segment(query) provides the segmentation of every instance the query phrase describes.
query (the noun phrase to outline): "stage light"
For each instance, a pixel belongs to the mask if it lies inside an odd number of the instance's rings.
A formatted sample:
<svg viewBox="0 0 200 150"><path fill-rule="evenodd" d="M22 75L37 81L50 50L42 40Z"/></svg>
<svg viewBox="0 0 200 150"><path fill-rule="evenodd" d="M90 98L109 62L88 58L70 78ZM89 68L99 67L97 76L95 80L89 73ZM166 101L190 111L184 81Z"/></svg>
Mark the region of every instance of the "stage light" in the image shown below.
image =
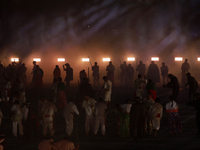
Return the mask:
<svg viewBox="0 0 200 150"><path fill-rule="evenodd" d="M19 58L11 58L11 62L19 62Z"/></svg>
<svg viewBox="0 0 200 150"><path fill-rule="evenodd" d="M82 58L82 61L85 62L89 62L89 58Z"/></svg>
<svg viewBox="0 0 200 150"><path fill-rule="evenodd" d="M151 61L159 61L159 57L151 57Z"/></svg>
<svg viewBox="0 0 200 150"><path fill-rule="evenodd" d="M41 62L41 58L33 58L33 61L37 62Z"/></svg>
<svg viewBox="0 0 200 150"><path fill-rule="evenodd" d="M128 56L127 61L135 61L135 57L129 57Z"/></svg>
<svg viewBox="0 0 200 150"><path fill-rule="evenodd" d="M58 58L57 61L60 62L65 62L65 58Z"/></svg>
<svg viewBox="0 0 200 150"><path fill-rule="evenodd" d="M103 58L103 61L110 61L110 58Z"/></svg>
<svg viewBox="0 0 200 150"><path fill-rule="evenodd" d="M184 59L181 57L175 57L175 61L182 61Z"/></svg>
<svg viewBox="0 0 200 150"><path fill-rule="evenodd" d="M200 57L199 58L198 56L197 61L200 61Z"/></svg>

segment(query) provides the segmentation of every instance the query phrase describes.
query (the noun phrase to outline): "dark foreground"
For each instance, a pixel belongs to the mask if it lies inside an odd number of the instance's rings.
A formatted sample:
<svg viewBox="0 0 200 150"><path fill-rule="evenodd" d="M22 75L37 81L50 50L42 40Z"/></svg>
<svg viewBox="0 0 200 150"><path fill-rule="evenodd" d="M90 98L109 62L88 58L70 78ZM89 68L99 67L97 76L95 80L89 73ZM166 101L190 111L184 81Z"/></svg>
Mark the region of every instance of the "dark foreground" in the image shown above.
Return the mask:
<svg viewBox="0 0 200 150"><path fill-rule="evenodd" d="M148 136L141 140L135 141L130 138L121 138L116 135L117 127L115 120L115 115L113 110L115 103L122 103L128 98L132 100L134 95L134 91L133 88L126 88L118 86L113 88L112 103L112 108L107 112L106 129L106 137L102 138L99 130L97 137L85 137L84 122L85 115L83 110L80 110L80 116L75 116L74 121L74 130L72 136L70 140L80 145L80 150L111 150L109 149L118 150L146 149L200 149L200 139L194 136L197 132L195 121L195 111L193 107L184 105L187 99L188 89L182 88L179 94L178 101L180 105L180 109L179 114L182 121L183 130L182 134L174 137L170 137L169 135L167 114L164 111L164 115L161 121L160 135L156 139L152 136ZM12 135L12 123L9 119L9 114L7 108L3 108L3 112L5 116L3 120L2 127L2 131L6 134L7 148L9 150L36 150L39 143L43 140L41 132L42 130L42 126L40 126L39 135L40 135L38 139L33 138L30 142L21 137L15 140ZM65 122L61 112L57 112L55 115L55 134L53 138L55 142L62 139L66 136L65 131ZM30 87L26 88L27 101L30 101L36 108L38 93ZM161 99L161 104L164 106L168 100L169 95L171 90L158 87L157 90L158 95ZM66 94L67 98L72 97L70 96L76 97L78 88L74 86L66 89ZM52 92L50 86L47 86L40 90L40 93L44 93L49 100L52 96ZM100 87L96 89L100 90Z"/></svg>

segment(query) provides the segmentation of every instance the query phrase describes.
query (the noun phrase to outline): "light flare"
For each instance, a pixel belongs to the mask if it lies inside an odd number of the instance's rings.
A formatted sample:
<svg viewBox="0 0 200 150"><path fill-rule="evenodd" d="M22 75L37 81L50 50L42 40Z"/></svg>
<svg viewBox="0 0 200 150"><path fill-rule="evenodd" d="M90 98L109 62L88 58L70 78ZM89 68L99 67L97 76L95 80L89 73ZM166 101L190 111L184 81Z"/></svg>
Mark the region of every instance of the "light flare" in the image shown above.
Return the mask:
<svg viewBox="0 0 200 150"><path fill-rule="evenodd" d="M11 62L19 62L19 58L11 58Z"/></svg>
<svg viewBox="0 0 200 150"><path fill-rule="evenodd" d="M58 58L57 61L60 62L65 62L65 58Z"/></svg>
<svg viewBox="0 0 200 150"><path fill-rule="evenodd" d="M151 57L151 61L159 61L159 57Z"/></svg>
<svg viewBox="0 0 200 150"><path fill-rule="evenodd" d="M88 58L82 58L82 61L85 62L89 62L90 59Z"/></svg>
<svg viewBox="0 0 200 150"><path fill-rule="evenodd" d="M135 57L129 57L128 56L127 61L135 61Z"/></svg>
<svg viewBox="0 0 200 150"><path fill-rule="evenodd" d="M33 61L37 62L41 62L41 58L33 58Z"/></svg>
<svg viewBox="0 0 200 150"><path fill-rule="evenodd" d="M109 61L110 61L110 58L103 58L103 60L104 62Z"/></svg>

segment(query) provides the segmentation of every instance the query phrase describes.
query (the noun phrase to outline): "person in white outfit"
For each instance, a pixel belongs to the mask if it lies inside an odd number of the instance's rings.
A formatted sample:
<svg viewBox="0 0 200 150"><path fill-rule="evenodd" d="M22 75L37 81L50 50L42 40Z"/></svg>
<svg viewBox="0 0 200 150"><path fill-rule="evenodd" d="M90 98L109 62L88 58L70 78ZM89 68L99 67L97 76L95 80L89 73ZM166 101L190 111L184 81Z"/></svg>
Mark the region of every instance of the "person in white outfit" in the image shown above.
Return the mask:
<svg viewBox="0 0 200 150"><path fill-rule="evenodd" d="M85 100L84 100L82 104L82 108L86 109L85 110L86 117L85 118L85 128L86 136L88 136L90 129L90 125L93 130L94 128L94 109L96 103L97 103L92 97L91 99L88 95L90 94L86 94L84 97Z"/></svg>
<svg viewBox="0 0 200 150"><path fill-rule="evenodd" d="M16 138L17 136L17 125L19 125L19 134L22 135L23 135L23 131L22 118L22 112L20 107L19 102L17 99L14 104L11 108L11 110L13 114L11 119L13 122L13 134Z"/></svg>
<svg viewBox="0 0 200 150"><path fill-rule="evenodd" d="M53 136L55 132L54 129L54 113L57 112L57 109L55 105L51 102L48 102L44 103L44 104L41 110L43 117L43 136L45 137L47 133L47 126L49 129L51 137L52 136Z"/></svg>
<svg viewBox="0 0 200 150"><path fill-rule="evenodd" d="M94 131L94 135L96 135L98 131L98 129L101 123L101 131L103 136L105 136L105 125L106 115L105 110L107 109L107 105L106 104L103 100L103 98L99 98L99 100L96 105L95 108L95 120Z"/></svg>
<svg viewBox="0 0 200 150"><path fill-rule="evenodd" d="M112 83L109 79L108 81L108 77L105 76L103 77L104 83L105 96L104 94L105 98L104 100L106 103L108 108L110 108L111 100L112 87Z"/></svg>
<svg viewBox="0 0 200 150"><path fill-rule="evenodd" d="M72 98L71 97L69 101L71 101L65 106L64 110L63 115L65 119L66 125L66 132L69 137L72 133L73 129L73 117L75 112L78 116L79 114L79 112L76 106L73 102L74 99Z"/></svg>
<svg viewBox="0 0 200 150"><path fill-rule="evenodd" d="M147 82L147 80L141 78L143 77L139 74L138 77L139 78L134 81L135 94L135 97L140 97L138 98L143 99L143 84L146 84Z"/></svg>

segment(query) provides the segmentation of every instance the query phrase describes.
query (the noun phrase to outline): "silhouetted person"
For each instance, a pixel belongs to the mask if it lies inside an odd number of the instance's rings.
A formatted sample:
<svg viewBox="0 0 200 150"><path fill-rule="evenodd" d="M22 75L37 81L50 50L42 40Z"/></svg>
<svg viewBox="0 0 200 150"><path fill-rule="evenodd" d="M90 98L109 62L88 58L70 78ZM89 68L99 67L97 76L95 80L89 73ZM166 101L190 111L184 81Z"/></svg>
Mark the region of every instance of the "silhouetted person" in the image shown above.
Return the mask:
<svg viewBox="0 0 200 150"><path fill-rule="evenodd" d="M133 103L131 108L130 115L130 136L135 139L137 140L138 139L144 138L145 134L145 103L141 101L139 97L136 97L135 99L135 103Z"/></svg>
<svg viewBox="0 0 200 150"><path fill-rule="evenodd" d="M80 83L82 83L84 78L87 78L87 75L84 69L80 71L79 75L80 79Z"/></svg>
<svg viewBox="0 0 200 150"><path fill-rule="evenodd" d="M158 66L153 62L155 61L152 61L148 69L147 75L147 79L151 79L155 85L157 85L155 84L160 82L160 75Z"/></svg>
<svg viewBox="0 0 200 150"><path fill-rule="evenodd" d="M181 83L184 84L188 81L186 81L187 79L185 75L185 74L189 72L190 66L188 62L188 59L185 59L185 61L182 65L181 67L182 73L182 78Z"/></svg>
<svg viewBox="0 0 200 150"><path fill-rule="evenodd" d="M161 75L163 79L163 85L165 85L166 84L165 79L167 79L167 84L168 82L168 73L169 69L168 71L168 65L167 67L163 61L161 69Z"/></svg>
<svg viewBox="0 0 200 150"><path fill-rule="evenodd" d="M177 99L179 91L179 83L177 77L171 74L168 75L168 76L170 80L170 81L167 85L167 87L172 88L172 94L173 100L177 101Z"/></svg>
<svg viewBox="0 0 200 150"><path fill-rule="evenodd" d="M198 83L194 77L190 75L192 74L188 73L186 74L188 81L185 86L189 85L189 102L190 104L193 100L194 103L195 99L195 94L198 87Z"/></svg>
<svg viewBox="0 0 200 150"><path fill-rule="evenodd" d="M66 63L65 66L63 64L63 70L66 71L66 76L65 80L66 82L66 86L70 86L70 81L73 81L73 67L72 69L68 63ZM66 65L66 69L65 67Z"/></svg>
<svg viewBox="0 0 200 150"><path fill-rule="evenodd" d="M34 74L35 74L34 85L36 87L43 87L43 70L38 66L40 65L36 65L36 68Z"/></svg>
<svg viewBox="0 0 200 150"><path fill-rule="evenodd" d="M127 71L127 65L125 60L123 64L122 63L120 67L121 69L121 85L126 85L126 83L127 77L126 79Z"/></svg>
<svg viewBox="0 0 200 150"><path fill-rule="evenodd" d="M31 85L33 85L35 81L35 75L36 65L36 61L33 61L33 68L31 74L33 74Z"/></svg>
<svg viewBox="0 0 200 150"><path fill-rule="evenodd" d="M115 68L111 61L110 60L109 64L106 69L107 73L108 80L109 79L112 83L113 85L114 83L114 72Z"/></svg>
<svg viewBox="0 0 200 150"><path fill-rule="evenodd" d="M133 79L134 75L134 69L131 65L130 63L127 68L127 81L129 84L129 85L133 84L133 81L134 77Z"/></svg>
<svg viewBox="0 0 200 150"><path fill-rule="evenodd" d="M99 75L99 65L98 67L97 63L96 61L94 66L92 66L93 75L92 73L94 81L94 85L96 86L96 82L99 86L99 80L100 76Z"/></svg>
<svg viewBox="0 0 200 150"><path fill-rule="evenodd" d="M139 64L137 67L136 71L138 71L138 75L139 74L143 77L144 77L146 69L145 63L144 65L141 60Z"/></svg>
<svg viewBox="0 0 200 150"><path fill-rule="evenodd" d="M54 80L55 78L58 82L59 77L61 77L61 71L58 65L57 64L53 72Z"/></svg>

